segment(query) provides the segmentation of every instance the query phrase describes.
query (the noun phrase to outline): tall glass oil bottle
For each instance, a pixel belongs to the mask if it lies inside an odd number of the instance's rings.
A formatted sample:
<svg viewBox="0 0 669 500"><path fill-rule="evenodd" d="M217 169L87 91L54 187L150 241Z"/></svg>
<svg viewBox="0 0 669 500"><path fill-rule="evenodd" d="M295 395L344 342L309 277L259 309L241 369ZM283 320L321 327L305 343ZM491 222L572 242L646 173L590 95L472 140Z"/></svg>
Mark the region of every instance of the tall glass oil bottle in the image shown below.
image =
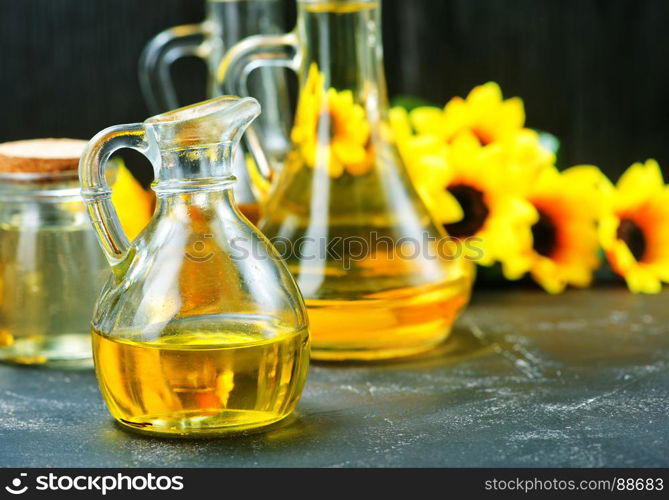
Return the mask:
<svg viewBox="0 0 669 500"><path fill-rule="evenodd" d="M328 360L367 360L406 356L429 349L446 338L459 312L468 301L474 268L458 256L433 222L412 186L401 161L389 127L380 22L381 2L377 0L298 0L298 24L295 32L281 36L258 36L246 39L228 52L218 73L228 92L244 92L249 71L264 64L289 66L298 73L300 89L290 151L283 167L269 183L270 163L252 129L246 136L257 163L251 174L264 201L260 230L273 241L283 255L306 300L311 324L313 358Z"/></svg>
<svg viewBox="0 0 669 500"><path fill-rule="evenodd" d="M256 100L223 97L153 117L142 124L114 126L91 139L80 165L82 192L88 211L113 272L98 299L92 323L94 361L102 393L113 416L122 424L140 432L181 436L216 435L259 428L285 418L295 408L307 375L309 346L306 311L295 282L270 243L237 209L232 193L231 157L243 132L260 110ZM120 229L104 177L106 161L117 148L133 148L148 156L155 169L156 214L146 228L130 245Z"/></svg>

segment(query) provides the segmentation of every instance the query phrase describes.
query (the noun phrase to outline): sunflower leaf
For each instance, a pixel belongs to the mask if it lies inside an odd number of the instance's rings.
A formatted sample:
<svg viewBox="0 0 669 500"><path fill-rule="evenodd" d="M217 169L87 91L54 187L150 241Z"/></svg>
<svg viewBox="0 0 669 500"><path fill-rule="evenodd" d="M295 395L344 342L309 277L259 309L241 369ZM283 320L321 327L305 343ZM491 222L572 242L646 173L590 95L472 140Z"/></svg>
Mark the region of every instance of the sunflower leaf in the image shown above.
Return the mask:
<svg viewBox="0 0 669 500"><path fill-rule="evenodd" d="M408 111L411 111L416 108L427 106L434 106L434 104L429 101L425 99L414 96L406 95L400 95L393 98L391 102L391 107L400 107L404 108Z"/></svg>

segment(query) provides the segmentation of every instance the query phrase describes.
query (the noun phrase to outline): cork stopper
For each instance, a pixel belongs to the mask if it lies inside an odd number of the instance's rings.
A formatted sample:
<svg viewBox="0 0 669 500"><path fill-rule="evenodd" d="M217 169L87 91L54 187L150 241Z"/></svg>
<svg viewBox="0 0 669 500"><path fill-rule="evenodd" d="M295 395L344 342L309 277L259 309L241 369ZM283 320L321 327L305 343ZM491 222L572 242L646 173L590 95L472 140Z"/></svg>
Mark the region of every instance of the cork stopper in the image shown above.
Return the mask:
<svg viewBox="0 0 669 500"><path fill-rule="evenodd" d="M0 143L0 173L46 174L71 173L77 171L80 158L88 141L72 139L49 138L47 139L37 139Z"/></svg>

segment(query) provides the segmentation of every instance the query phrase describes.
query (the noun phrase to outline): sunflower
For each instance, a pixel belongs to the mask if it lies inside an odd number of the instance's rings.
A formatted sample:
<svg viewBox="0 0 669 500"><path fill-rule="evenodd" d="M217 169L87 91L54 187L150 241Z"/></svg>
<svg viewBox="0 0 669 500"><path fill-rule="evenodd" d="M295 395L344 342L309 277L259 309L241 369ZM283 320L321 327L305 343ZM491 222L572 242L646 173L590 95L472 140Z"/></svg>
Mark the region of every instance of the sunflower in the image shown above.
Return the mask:
<svg viewBox="0 0 669 500"><path fill-rule="evenodd" d="M615 187L610 186L606 191L608 209L600 224L600 241L612 269L619 275L625 279L630 290L636 293L659 293L662 287L662 282L669 283L669 187L665 186L660 167L655 160L650 159L645 162L632 165L622 176Z"/></svg>
<svg viewBox="0 0 669 500"><path fill-rule="evenodd" d="M465 246L466 255L486 267L499 261L508 279L517 279L527 271L529 264L524 250L531 246L531 226L539 220L533 206L524 199L519 188L523 185L519 170L512 168L505 162L504 149L499 147L482 146L478 140L470 134L459 135L448 145L433 135L412 135L406 110L394 109L391 114L391 121L399 148L418 191L436 220L450 236L461 241L476 237L476 249L469 245Z"/></svg>
<svg viewBox="0 0 669 500"><path fill-rule="evenodd" d="M419 135L432 135L447 143L451 142L460 134L464 132L471 134L484 146L510 136L523 129L525 120L525 114L523 102L518 98L504 99L499 85L494 82L489 82L473 89L465 99L456 96L450 100L443 109L432 107L420 107L413 110L410 115L412 125Z"/></svg>
<svg viewBox="0 0 669 500"><path fill-rule="evenodd" d="M586 288L592 281L594 271L599 268L597 222L603 210L603 198L600 194L600 188L606 179L597 167L584 165L573 167L560 173L554 166L543 168L529 185L527 198L538 214L538 219L531 227L532 243L526 254L532 278L548 292L555 294L560 293L569 285Z"/></svg>
<svg viewBox="0 0 669 500"><path fill-rule="evenodd" d="M312 169L325 164L331 177L338 178L346 172L352 175L363 175L370 172L374 165L370 135L370 128L364 108L356 102L352 91L348 90L338 91L333 88L325 89L324 78L315 64L311 65L304 87L301 91L291 138L304 162Z"/></svg>
<svg viewBox="0 0 669 500"><path fill-rule="evenodd" d="M131 241L136 238L148 223L152 217L154 211L155 199L154 193L149 190L145 190L132 174L125 166L119 158L115 159L118 164L118 170L115 181L112 187L112 193L111 200L114 205L121 225L127 238Z"/></svg>

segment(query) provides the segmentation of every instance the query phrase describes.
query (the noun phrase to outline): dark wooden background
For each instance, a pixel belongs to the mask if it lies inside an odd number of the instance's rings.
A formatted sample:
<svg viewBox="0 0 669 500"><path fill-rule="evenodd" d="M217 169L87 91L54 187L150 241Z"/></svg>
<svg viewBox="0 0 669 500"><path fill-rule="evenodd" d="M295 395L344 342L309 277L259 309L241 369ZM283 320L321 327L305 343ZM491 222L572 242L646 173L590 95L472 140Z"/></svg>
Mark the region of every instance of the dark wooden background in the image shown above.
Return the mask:
<svg viewBox="0 0 669 500"><path fill-rule="evenodd" d="M563 141L562 163L597 163L615 178L628 164L652 156L669 168L669 0L384 0L386 62L391 95L413 94L442 105L450 96L465 94L472 86L492 79L499 82L508 96L521 95L526 103L529 125L552 132ZM108 125L144 120L148 113L138 86L137 63L142 47L157 32L172 25L200 21L204 14L203 0L0 0L0 141L53 135L87 138ZM181 74L178 85L186 99L195 100L204 96L204 67L194 61L184 61L174 69ZM286 16L290 25L294 20L294 5L287 1Z"/></svg>

